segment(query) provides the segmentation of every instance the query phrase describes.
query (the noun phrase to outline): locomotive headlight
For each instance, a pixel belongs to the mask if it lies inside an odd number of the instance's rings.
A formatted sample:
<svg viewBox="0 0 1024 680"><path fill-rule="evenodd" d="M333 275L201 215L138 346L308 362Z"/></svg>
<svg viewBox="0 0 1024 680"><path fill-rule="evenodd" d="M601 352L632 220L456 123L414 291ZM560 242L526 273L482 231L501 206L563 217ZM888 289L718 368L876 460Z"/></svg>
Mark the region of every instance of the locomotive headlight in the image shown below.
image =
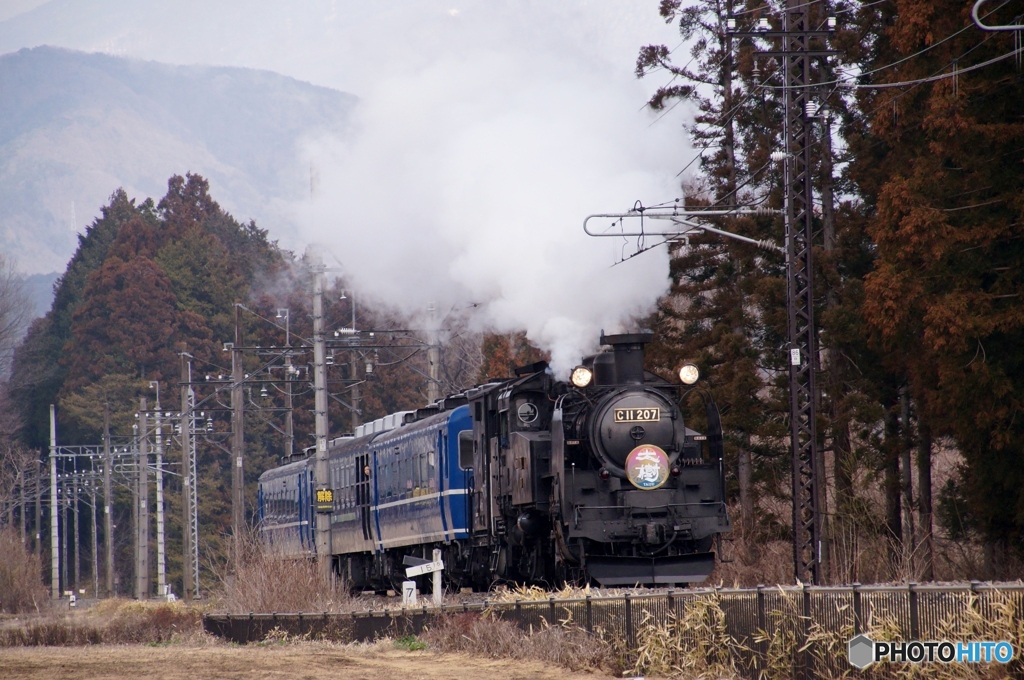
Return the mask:
<svg viewBox="0 0 1024 680"><path fill-rule="evenodd" d="M695 384L700 377L698 369L694 364L688 363L679 368L679 375L680 379L684 384L691 385Z"/></svg>
<svg viewBox="0 0 1024 680"><path fill-rule="evenodd" d="M585 387L591 383L593 375L591 370L582 366L578 366L572 370L570 379L573 385L579 388Z"/></svg>

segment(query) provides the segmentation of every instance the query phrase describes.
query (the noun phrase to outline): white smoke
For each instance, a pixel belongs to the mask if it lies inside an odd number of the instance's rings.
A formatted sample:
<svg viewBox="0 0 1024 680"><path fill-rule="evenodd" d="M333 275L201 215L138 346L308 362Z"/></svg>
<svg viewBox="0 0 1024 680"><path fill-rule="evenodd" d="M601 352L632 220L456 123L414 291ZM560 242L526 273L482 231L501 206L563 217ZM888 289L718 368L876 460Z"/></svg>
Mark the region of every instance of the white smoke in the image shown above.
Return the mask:
<svg viewBox="0 0 1024 680"><path fill-rule="evenodd" d="M623 252L631 252L636 243L587 237L581 226L586 214L626 210L638 199L648 202L674 197L674 178L683 154L677 126L651 124L652 116L641 109L651 86L634 81L628 56L614 64L568 26L566 36L539 21L537 31L503 31L496 15L485 28L492 42L469 47L458 39L460 27L451 28L451 40L437 39L419 60L388 68L361 97L354 131L345 139L311 139L305 153L319 173L319 198L301 208L309 240L326 244L343 263L346 277L358 288L408 313L422 312L433 301L445 309L475 304L473 320L479 327L501 332L525 330L532 343L551 352L553 369L562 376L597 344L599 333L629 330L636 318L649 312L668 285L667 253L661 248L614 267Z"/></svg>

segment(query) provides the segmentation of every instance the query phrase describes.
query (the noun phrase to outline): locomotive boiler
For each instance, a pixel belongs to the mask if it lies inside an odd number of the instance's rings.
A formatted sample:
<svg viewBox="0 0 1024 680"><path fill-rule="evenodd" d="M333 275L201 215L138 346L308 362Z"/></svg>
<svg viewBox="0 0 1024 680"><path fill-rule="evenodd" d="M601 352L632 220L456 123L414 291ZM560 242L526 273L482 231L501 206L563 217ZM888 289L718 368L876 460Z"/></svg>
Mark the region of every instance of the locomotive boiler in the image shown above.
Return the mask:
<svg viewBox="0 0 1024 680"><path fill-rule="evenodd" d="M707 399L708 433L700 434L686 427L679 405L691 385L670 383L643 370L644 346L652 339L650 332L602 336L604 351L586 358L567 382L556 380L543 362L517 369L515 378L487 383L414 411L395 414L329 443L330 479L313 481L311 460L269 471L260 478L261 531L265 540L300 555L316 550L311 541L289 538L291 531L309 531L316 522L330 521L335 569L355 588L393 588L404 579L405 557L428 557L434 548L442 549L446 579L452 586L486 588L497 581L550 584L593 581L605 586L692 584L706 578L715 565L714 540L731 528L725 502L721 430L716 406ZM287 481L293 474L308 484L332 489L333 505L328 512L293 518L279 508L300 508L302 503L274 503L275 495L297 486ZM264 514L264 505L278 509L276 514Z"/></svg>

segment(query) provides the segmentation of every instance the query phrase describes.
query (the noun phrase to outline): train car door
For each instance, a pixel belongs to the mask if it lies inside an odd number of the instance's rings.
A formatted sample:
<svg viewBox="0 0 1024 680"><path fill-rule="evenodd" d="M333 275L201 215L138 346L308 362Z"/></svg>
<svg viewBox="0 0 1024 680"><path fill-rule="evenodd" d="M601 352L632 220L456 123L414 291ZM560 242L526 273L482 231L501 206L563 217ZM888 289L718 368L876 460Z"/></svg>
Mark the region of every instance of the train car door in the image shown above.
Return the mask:
<svg viewBox="0 0 1024 680"><path fill-rule="evenodd" d="M356 490L357 510L360 520L364 540L368 542L372 541L372 517L371 508L372 500L370 454L356 455L356 473L357 479Z"/></svg>
<svg viewBox="0 0 1024 680"><path fill-rule="evenodd" d="M443 538L446 544L450 539L450 507L445 507L449 496L446 492L450 489L447 460L447 435L442 428L438 433L436 441L437 459L437 469L440 474L438 502L442 524Z"/></svg>

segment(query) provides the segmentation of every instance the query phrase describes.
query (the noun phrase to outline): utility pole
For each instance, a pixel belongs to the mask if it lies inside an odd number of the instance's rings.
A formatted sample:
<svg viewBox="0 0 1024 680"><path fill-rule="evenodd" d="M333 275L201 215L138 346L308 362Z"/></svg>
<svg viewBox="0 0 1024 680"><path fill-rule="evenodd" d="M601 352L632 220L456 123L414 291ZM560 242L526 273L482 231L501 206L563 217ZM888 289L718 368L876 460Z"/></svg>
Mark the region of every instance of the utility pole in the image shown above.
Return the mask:
<svg viewBox="0 0 1024 680"><path fill-rule="evenodd" d="M816 379L818 357L814 316L813 277L813 247L812 126L816 108L811 100L811 68L809 12L806 0L786 0L782 62L784 66L784 86L787 158L785 162L787 275L789 298L788 312L790 412L790 431L792 454L794 561L795 578L800 581L821 584L823 576L821 558L822 548L819 473L817 418L818 397Z"/></svg>
<svg viewBox="0 0 1024 680"><path fill-rule="evenodd" d="M139 502L140 496L138 467L139 469L139 425L137 421L133 426L133 433L130 450L132 463L130 477L131 499L131 517L132 575L132 582L125 585L128 593L133 594L137 597L139 558L139 533L140 529L139 516Z"/></svg>
<svg viewBox="0 0 1024 680"><path fill-rule="evenodd" d="M166 588L165 523L164 515L163 478L162 464L163 460L162 417L160 397L160 384L157 380L149 384L156 389L155 422L156 472L155 474L156 494L157 531L157 558L158 596L164 596Z"/></svg>
<svg viewBox="0 0 1024 680"><path fill-rule="evenodd" d="M761 18L756 31L736 31L736 19L728 17L727 25L732 35L781 40L782 49L758 53L779 59L783 74L785 152L784 159L785 205L784 217L786 242L788 361L789 372L793 550L795 579L805 583L820 584L825 574L823 567L822 510L824 498L822 453L819 446L817 428L818 388L815 380L818 359L814 309L813 273L813 124L820 108L811 100L811 59L832 56L836 51L811 47L811 39L826 39L834 33L836 24L834 16L827 19L828 30L811 30L807 0L786 0L781 30L772 30L767 18Z"/></svg>
<svg viewBox="0 0 1024 680"><path fill-rule="evenodd" d="M329 489L327 441L328 437L326 361L325 325L323 297L326 278L326 270L321 256L309 249L309 254L314 276L313 310L314 379L315 397L314 401L316 446L315 483L317 489ZM317 516L316 531L316 539L318 562L321 573L325 580L330 580L332 573L331 540L329 515Z"/></svg>
<svg viewBox="0 0 1024 680"><path fill-rule="evenodd" d="M294 433L292 379L293 371L290 338L290 309L277 309L277 318L285 320L286 328L285 379L285 428L286 438L284 456L289 461L294 451Z"/></svg>
<svg viewBox="0 0 1024 680"><path fill-rule="evenodd" d="M79 506L80 481L77 472L75 468L72 479L72 490L71 499L73 504L72 509L74 532L73 536L74 550L74 590L77 591L81 588L81 553L80 530L80 504Z"/></svg>
<svg viewBox="0 0 1024 680"><path fill-rule="evenodd" d="M440 368L439 322L436 303L431 302L428 308L427 330L428 338L427 360L428 366L428 379L427 402L432 404L441 398L440 379L439 381Z"/></svg>
<svg viewBox="0 0 1024 680"><path fill-rule="evenodd" d="M98 532L97 521L97 502L95 461L94 457L90 454L90 481L89 485L91 514L91 568L93 579L93 597L98 599L99 586Z"/></svg>
<svg viewBox="0 0 1024 680"><path fill-rule="evenodd" d="M62 592L68 590L70 582L68 568L68 564L70 552L69 510L70 506L69 499L69 491L68 482L65 474L63 481L59 488L61 517L59 523L63 528L63 538L58 537L58 541L62 541L61 552L61 570L60 579Z"/></svg>
<svg viewBox="0 0 1024 680"><path fill-rule="evenodd" d="M42 496L43 492L42 485L44 465L41 461L37 461L36 468L36 474L34 482L35 502L35 545L34 543L36 557L41 559L41 529L42 507Z"/></svg>
<svg viewBox="0 0 1024 680"><path fill-rule="evenodd" d="M138 560L136 574L136 597L141 600L149 597L150 589L148 555L149 533L148 492L148 408L147 399L144 395L140 400L140 422L138 484L139 489L138 546Z"/></svg>
<svg viewBox="0 0 1024 680"><path fill-rule="evenodd" d="M104 453L103 476L103 492L104 504L106 569L106 594L108 598L114 596L113 528L112 505L112 482L111 477L113 462L111 448L109 402L104 402L104 432L103 437Z"/></svg>
<svg viewBox="0 0 1024 680"><path fill-rule="evenodd" d="M20 536L23 551L27 546L27 517L26 513L27 507L26 477L24 468L20 468L17 476L18 480L17 483L20 500L19 504L20 508Z"/></svg>
<svg viewBox="0 0 1024 680"><path fill-rule="evenodd" d="M350 377L352 384L350 392L351 412L351 429L354 434L356 428L361 424L360 406L361 396L361 389L358 381L359 357L356 348L349 351ZM351 301L351 329L352 337L356 337L356 300L354 291L351 291L350 299Z"/></svg>
<svg viewBox="0 0 1024 680"><path fill-rule="evenodd" d="M232 363L232 389L231 394L232 416L232 513L233 555L235 570L239 567L241 548L242 532L244 528L244 470L243 466L244 450L244 418L243 383L244 379L242 356L241 302L236 300L234 307L234 342L231 349Z"/></svg>
<svg viewBox="0 0 1024 680"><path fill-rule="evenodd" d="M50 447L49 451L50 467L50 511L51 561L51 598L57 601L60 597L60 553L58 529L58 521L59 513L58 504L56 442L56 428L55 407L52 403L49 408L50 426Z"/></svg>
<svg viewBox="0 0 1024 680"><path fill-rule="evenodd" d="M189 403L190 375L188 361L192 356L183 350L181 356L181 418L180 422L182 450L182 537L183 553L182 558L183 580L183 597L186 603L192 601L193 578L191 532L192 515L191 470L191 424L193 416Z"/></svg>

